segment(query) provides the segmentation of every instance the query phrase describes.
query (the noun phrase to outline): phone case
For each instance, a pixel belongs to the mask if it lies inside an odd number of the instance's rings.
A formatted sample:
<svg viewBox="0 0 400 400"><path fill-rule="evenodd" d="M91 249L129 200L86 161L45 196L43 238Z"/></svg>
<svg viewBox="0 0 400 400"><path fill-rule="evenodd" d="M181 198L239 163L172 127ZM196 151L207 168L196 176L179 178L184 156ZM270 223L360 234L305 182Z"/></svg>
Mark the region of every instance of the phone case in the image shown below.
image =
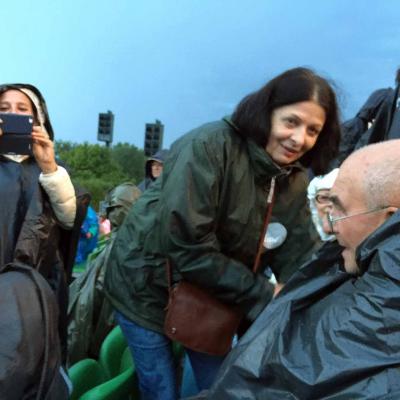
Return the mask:
<svg viewBox="0 0 400 400"><path fill-rule="evenodd" d="M8 113L0 113L0 121L1 119L0 127L3 133L0 137L0 154L11 154L32 155L32 139L31 135L33 124L33 117L29 115L24 115Z"/></svg>

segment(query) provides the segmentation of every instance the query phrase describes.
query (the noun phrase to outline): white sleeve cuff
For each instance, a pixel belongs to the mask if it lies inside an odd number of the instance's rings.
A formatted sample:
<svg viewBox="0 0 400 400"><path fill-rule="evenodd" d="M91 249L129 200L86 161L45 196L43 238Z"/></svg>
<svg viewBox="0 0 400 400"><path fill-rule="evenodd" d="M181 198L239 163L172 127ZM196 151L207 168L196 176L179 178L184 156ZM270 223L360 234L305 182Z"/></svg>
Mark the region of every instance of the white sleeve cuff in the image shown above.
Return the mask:
<svg viewBox="0 0 400 400"><path fill-rule="evenodd" d="M76 201L75 190L67 171L62 166L57 166L57 171L47 174L40 173L39 182L48 195L53 209L57 218L61 224L68 228L72 228L76 214Z"/></svg>

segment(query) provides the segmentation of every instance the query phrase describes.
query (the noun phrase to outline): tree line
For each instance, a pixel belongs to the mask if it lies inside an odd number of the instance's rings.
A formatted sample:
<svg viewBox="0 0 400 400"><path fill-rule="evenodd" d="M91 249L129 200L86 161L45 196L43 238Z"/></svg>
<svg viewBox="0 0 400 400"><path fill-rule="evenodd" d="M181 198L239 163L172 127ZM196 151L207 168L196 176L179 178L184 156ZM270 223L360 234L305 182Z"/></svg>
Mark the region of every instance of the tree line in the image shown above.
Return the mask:
<svg viewBox="0 0 400 400"><path fill-rule="evenodd" d="M143 151L132 144L124 143L119 143L109 148L102 145L85 143L81 144L74 143L67 141L56 141L55 146L56 157L65 164L70 173L73 183L84 188L89 191L92 197L92 206L98 211L99 203L110 189L123 182L129 181L135 184L139 184L144 177L144 167L146 158Z"/></svg>

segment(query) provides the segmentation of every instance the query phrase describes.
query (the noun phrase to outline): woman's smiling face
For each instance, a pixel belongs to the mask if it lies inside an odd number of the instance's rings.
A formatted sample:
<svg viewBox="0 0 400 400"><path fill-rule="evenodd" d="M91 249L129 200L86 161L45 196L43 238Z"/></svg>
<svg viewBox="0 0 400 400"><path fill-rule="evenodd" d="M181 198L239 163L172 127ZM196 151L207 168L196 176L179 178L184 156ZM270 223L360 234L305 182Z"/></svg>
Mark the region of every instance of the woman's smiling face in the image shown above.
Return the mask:
<svg viewBox="0 0 400 400"><path fill-rule="evenodd" d="M302 157L305 153L313 148L324 125L326 119L326 115L324 109L320 105L313 101L304 101L277 108L272 112L271 125L271 131L268 142L266 147L266 151L277 164L282 166L290 164Z"/></svg>

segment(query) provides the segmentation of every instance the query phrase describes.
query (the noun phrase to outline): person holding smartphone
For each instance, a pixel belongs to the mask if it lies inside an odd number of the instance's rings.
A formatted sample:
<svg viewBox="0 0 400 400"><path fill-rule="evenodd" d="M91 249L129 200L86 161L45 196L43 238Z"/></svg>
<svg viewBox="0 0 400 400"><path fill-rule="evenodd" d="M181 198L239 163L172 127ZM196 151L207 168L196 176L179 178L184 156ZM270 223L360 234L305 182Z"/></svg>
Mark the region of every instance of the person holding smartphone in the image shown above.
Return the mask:
<svg viewBox="0 0 400 400"><path fill-rule="evenodd" d="M15 170L15 164L19 165L19 170L23 170L29 164L34 164L38 173L38 178L41 185L49 196L56 214L60 221L66 228L72 228L76 212L75 191L68 174L63 167L58 166L55 158L53 138L53 131L42 96L39 94L38 90L30 85L4 85L0 87L0 113L10 113L22 115L32 115L34 122L31 135L32 137L32 148L33 158L28 155L10 154L1 154L1 169ZM1 262L10 261L11 253L7 252L8 254L1 254ZM6 188L2 182L0 182L2 194ZM2 123L0 121L0 135L3 134L1 127ZM7 248L2 246L2 250ZM58 189L62 188L61 193Z"/></svg>
<svg viewBox="0 0 400 400"><path fill-rule="evenodd" d="M33 117L32 140L32 155L11 154L0 154L0 192L3 200L0 215L1 226L6 226L7 235L1 235L0 258L1 265L15 260L16 250L22 251L19 248L19 237L28 211L31 204L40 194L43 200L48 200L57 223L65 229L73 229L76 213L76 201L75 190L67 171L56 162L53 139L54 135L44 100L38 89L30 85L16 84L0 85L0 112L24 115L29 115ZM0 135L4 134L1 130L2 123L0 121Z"/></svg>
<svg viewBox="0 0 400 400"><path fill-rule="evenodd" d="M66 360L66 314L68 301L67 294L67 283L72 269L80 226L83 220L89 198L87 194L77 194L67 171L56 160L53 141L54 135L47 110L45 100L37 88L28 84L0 84L0 113L6 114L29 115L33 118L31 154L0 154L0 195L2 202L0 209L0 268L23 265L37 270L46 280L54 292L57 299L59 310L58 328L63 351L63 359ZM4 122L0 122L0 135L5 134L1 129ZM33 341L40 338L32 338Z"/></svg>

